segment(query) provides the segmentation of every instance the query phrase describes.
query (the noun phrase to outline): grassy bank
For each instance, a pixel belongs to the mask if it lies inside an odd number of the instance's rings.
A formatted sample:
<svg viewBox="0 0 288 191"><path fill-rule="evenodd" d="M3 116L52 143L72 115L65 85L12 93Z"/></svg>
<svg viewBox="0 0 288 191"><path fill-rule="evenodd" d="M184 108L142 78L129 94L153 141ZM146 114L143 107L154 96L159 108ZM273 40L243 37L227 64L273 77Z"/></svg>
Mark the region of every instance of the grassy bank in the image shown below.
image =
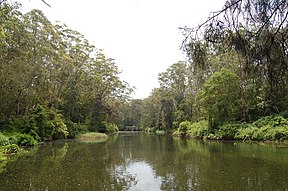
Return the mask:
<svg viewBox="0 0 288 191"><path fill-rule="evenodd" d="M81 141L81 142L90 143L98 143L107 141L108 137L108 135L104 133L93 132L89 132L87 133L81 134L77 136L77 139Z"/></svg>

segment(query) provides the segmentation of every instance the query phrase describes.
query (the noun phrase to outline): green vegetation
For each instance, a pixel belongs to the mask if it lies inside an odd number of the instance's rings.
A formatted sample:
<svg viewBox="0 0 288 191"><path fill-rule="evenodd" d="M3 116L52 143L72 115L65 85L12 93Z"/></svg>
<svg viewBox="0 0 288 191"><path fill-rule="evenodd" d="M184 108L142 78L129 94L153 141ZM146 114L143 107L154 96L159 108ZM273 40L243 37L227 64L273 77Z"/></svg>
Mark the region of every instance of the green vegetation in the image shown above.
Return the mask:
<svg viewBox="0 0 288 191"><path fill-rule="evenodd" d="M107 141L108 137L107 134L103 133L91 132L83 134L82 134L78 136L78 138L81 142L90 143L98 143Z"/></svg>
<svg viewBox="0 0 288 191"><path fill-rule="evenodd" d="M124 113L129 120L123 121L123 125L136 126L149 131L163 130L167 132L173 132L175 136L183 136L210 139L232 139L266 141L282 141L287 140L288 98L288 80L287 25L288 6L287 1L257 1L241 0L239 1L227 1L223 9L212 13L210 17L201 25L194 28L182 27L182 31L185 36L182 46L187 55L187 61L180 61L172 65L165 71L159 74L159 81L160 87L153 90L149 97L143 100L133 100L127 104Z"/></svg>
<svg viewBox="0 0 288 191"><path fill-rule="evenodd" d="M118 131L117 123L121 120L120 113L132 90L127 83L119 78L120 73L113 59L107 57L102 50L96 48L80 33L70 29L64 24L59 23L55 24L51 23L40 10L33 10L25 14L19 12L20 3L3 0L0 4L0 79L1 83L0 88L0 132L6 135L12 143L21 146L34 146L37 142L76 137L78 133L90 131L94 132L113 133Z"/></svg>
<svg viewBox="0 0 288 191"><path fill-rule="evenodd" d="M174 133L175 136L189 137L203 139L237 139L241 140L270 141L280 141L280 142L288 140L288 120L283 117L279 116L269 116L261 118L253 123L230 123L221 125L218 129L213 131L209 131L209 126L207 121L203 121L192 123L188 121L181 122L178 129Z"/></svg>
<svg viewBox="0 0 288 191"><path fill-rule="evenodd" d="M0 4L0 82L0 118L1 146L14 145L22 146L35 146L38 142L75 137L80 133L89 132L114 133L120 130L138 131L143 130L158 132L174 132L174 135L199 138L255 140L262 141L271 140L282 141L287 139L288 97L288 83L287 22L288 9L286 1L252 1L244 0L233 2L227 1L224 8L214 14L199 27L182 29L184 34L183 49L187 54L187 60L174 63L166 70L159 74L159 88L153 89L149 97L142 99L130 100L131 87L119 78L120 73L114 60L106 56L102 50L96 48L81 34L60 23L52 24L39 9L23 14L19 11L20 3L3 0Z"/></svg>
<svg viewBox="0 0 288 191"><path fill-rule="evenodd" d="M78 134L90 131L94 132L113 133L118 131L117 124L120 120L120 113L132 90L127 83L119 78L120 73L113 59L106 56L102 50L96 48L80 33L71 29L59 22L55 24L51 23L40 10L33 10L23 15L19 10L22 4L5 0L0 2L0 102L0 169L6 165L7 155L16 154L22 152L24 148L34 146L41 142L69 138L75 138Z"/></svg>

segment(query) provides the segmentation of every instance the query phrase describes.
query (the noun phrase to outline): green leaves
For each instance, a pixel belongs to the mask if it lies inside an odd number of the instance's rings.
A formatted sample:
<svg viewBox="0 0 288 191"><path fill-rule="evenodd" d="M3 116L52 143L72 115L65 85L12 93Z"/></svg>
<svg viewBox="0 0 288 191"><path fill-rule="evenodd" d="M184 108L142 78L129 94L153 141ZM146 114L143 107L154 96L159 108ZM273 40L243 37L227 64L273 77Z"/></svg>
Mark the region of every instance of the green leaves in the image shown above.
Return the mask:
<svg viewBox="0 0 288 191"><path fill-rule="evenodd" d="M40 137L40 139L45 141L50 140L65 138L66 138L68 134L68 130L62 119L60 114L57 114L54 110L50 109L45 109L42 105L38 105L30 116L28 129L25 131L29 131L29 133L34 132Z"/></svg>
<svg viewBox="0 0 288 191"><path fill-rule="evenodd" d="M239 110L240 94L240 80L238 76L227 69L223 68L220 72L216 72L205 82L200 91L198 95L198 98L208 113L210 125L216 127L221 123L227 121L231 121L235 120L236 115Z"/></svg>
<svg viewBox="0 0 288 191"><path fill-rule="evenodd" d="M96 123L107 122L113 123L117 121L121 104L127 100L132 90L126 82L122 81L119 77L119 70L113 59L106 56L102 51L97 49L80 33L69 28L65 25L60 23L52 24L40 10L33 10L24 15L19 12L16 4L3 2L0 6L0 75L0 97L1 101L0 108L0 121L15 117L32 116L31 121L31 127L39 133L43 139L54 139L54 135L57 137L66 137L66 130L58 114L52 114L51 108L61 111L65 118L76 123L84 123L90 120L100 120ZM42 105L45 111L41 118L44 125L39 125L40 122L35 121L36 129L34 129L32 118L36 117L31 112L36 105ZM45 115L49 112L54 118L52 119Z"/></svg>

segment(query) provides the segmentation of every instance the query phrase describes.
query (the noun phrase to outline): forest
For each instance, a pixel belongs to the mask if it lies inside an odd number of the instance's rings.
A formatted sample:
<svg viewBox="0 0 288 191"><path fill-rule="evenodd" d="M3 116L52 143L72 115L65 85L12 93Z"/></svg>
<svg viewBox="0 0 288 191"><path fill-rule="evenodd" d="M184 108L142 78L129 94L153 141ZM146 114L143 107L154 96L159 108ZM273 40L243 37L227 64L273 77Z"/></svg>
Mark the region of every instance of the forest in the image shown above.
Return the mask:
<svg viewBox="0 0 288 191"><path fill-rule="evenodd" d="M113 59L106 56L102 50L98 49L87 40L83 35L61 23L52 24L39 9L23 14L19 11L20 3L0 0L0 73L0 145L7 146L6 150L13 151L18 149L17 145L24 146L31 146L43 141L75 137L78 133L92 131L111 133L118 131L116 124L120 123L121 109L127 101L132 89L127 83L119 78L120 71Z"/></svg>
<svg viewBox="0 0 288 191"><path fill-rule="evenodd" d="M162 130L170 132L177 136L183 136L204 139L231 139L265 141L271 140L282 141L288 139L288 68L287 45L288 31L287 25L288 9L288 1L284 0L280 1L264 0L255 1L245 0L226 1L222 10L212 12L206 21L194 28L185 27L181 28L184 36L182 47L187 56L186 60L175 63L166 70L159 74L159 81L160 87L153 90L149 97L143 100L133 100L126 106L124 123L132 128L137 127L152 131Z"/></svg>
<svg viewBox="0 0 288 191"><path fill-rule="evenodd" d="M80 33L59 22L52 24L39 9L24 14L19 11L20 3L3 0L0 4L0 102L0 145L5 146L3 152L14 152L20 146L31 146L43 141L75 137L78 133L89 132L113 133L122 130L131 130L162 131L178 136L203 139L231 139L265 141L284 141L288 139L288 56L287 48L288 30L287 26L288 8L288 0L261 0L257 1L243 0L227 1L221 10L211 13L207 20L195 28L184 27L179 29L183 32L182 50L186 53L187 59L173 64L158 76L159 87L152 90L151 94L143 100L130 98L133 87L119 77L120 72L114 60L106 56L102 50L95 47Z"/></svg>

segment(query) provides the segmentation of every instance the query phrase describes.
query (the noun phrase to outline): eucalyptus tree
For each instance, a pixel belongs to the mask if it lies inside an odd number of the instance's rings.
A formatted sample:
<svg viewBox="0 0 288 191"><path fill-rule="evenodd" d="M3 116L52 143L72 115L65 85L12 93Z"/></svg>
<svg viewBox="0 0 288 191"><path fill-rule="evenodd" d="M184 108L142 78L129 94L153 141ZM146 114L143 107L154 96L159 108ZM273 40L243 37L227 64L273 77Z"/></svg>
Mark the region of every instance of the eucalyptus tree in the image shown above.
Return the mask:
<svg viewBox="0 0 288 191"><path fill-rule="evenodd" d="M1 74L0 93L0 123L14 117L24 117L28 118L38 105L42 105L44 109L49 109L56 113L61 112L67 121L90 124L91 130L99 130L99 126L108 122L114 123L119 121L119 113L125 102L127 101L132 90L126 82L121 80L119 76L120 73L113 59L107 57L101 50L97 49L80 33L70 29L65 25L60 23L52 24L40 10L32 10L24 15L18 11L19 4L1 2L0 7L0 19L1 23L0 32L0 70Z"/></svg>
<svg viewBox="0 0 288 191"><path fill-rule="evenodd" d="M19 115L22 111L23 103L21 99L23 99L23 95L27 84L25 83L29 80L27 76L22 74L28 73L30 69L28 65L22 57L26 57L27 52L24 50L28 48L26 39L27 39L29 35L25 29L25 26L23 22L23 16L18 10L19 6L16 2L12 4L4 3L0 5L1 36L0 43L0 73L1 71L0 79L1 83L0 88L0 94L1 104L0 108L1 118L8 118L14 115Z"/></svg>
<svg viewBox="0 0 288 191"><path fill-rule="evenodd" d="M61 41L59 45L59 51L57 51L57 59L61 66L58 69L59 73L58 80L59 99L62 100L60 105L66 117L70 120L74 122L83 123L87 116L86 116L89 111L89 106L92 102L89 96L90 91L88 87L88 77L89 69L86 67L92 64L93 60L90 55L95 51L95 47L89 43L87 39L85 39L83 35L76 31L70 29L65 25L59 23L56 25Z"/></svg>
<svg viewBox="0 0 288 191"><path fill-rule="evenodd" d="M160 112L161 104L161 100L163 97L163 89L159 88L154 88L149 96L143 100L141 123L140 122L142 129L149 128L161 129L162 125L161 124Z"/></svg>
<svg viewBox="0 0 288 191"><path fill-rule="evenodd" d="M29 75L30 79L27 85L27 96L29 97L29 101L26 104L26 110L25 115L27 115L29 108L36 104L42 103L41 104L45 103L45 105L53 105L56 100L54 92L57 79L57 74L59 66L56 59L57 49L55 49L55 44L59 43L59 37L57 40L57 32L54 26L45 16L42 11L38 10L33 10L24 15L25 30L29 32L29 36L28 40L27 45L30 49L27 49L27 57L25 61L31 68Z"/></svg>
<svg viewBox="0 0 288 191"><path fill-rule="evenodd" d="M171 128L171 121L176 125L183 121L187 119L187 107L186 109L187 103L185 98L187 91L187 82L188 78L187 71L187 63L180 61L174 64L168 68L165 72L160 73L158 79L161 87L164 91L166 95L162 98L161 103L161 110L165 123L168 129Z"/></svg>
<svg viewBox="0 0 288 191"><path fill-rule="evenodd" d="M120 74L118 68L114 62L114 60L105 56L101 51L98 51L96 57L92 63L86 68L89 72L87 78L89 82L86 87L91 89L90 99L92 99L91 111L90 120L89 118L90 123L90 127L93 129L101 128L101 122L106 121L115 122L111 121L114 117L120 113L115 112L117 108L115 107L118 101L124 101L128 99L129 95L132 91L128 84L120 79L118 75Z"/></svg>
<svg viewBox="0 0 288 191"><path fill-rule="evenodd" d="M215 52L222 53L226 50L230 51L232 50L236 52L242 60L242 75L245 79L242 84L244 87L242 92L248 105L247 110L252 118L273 113L279 113L285 111L287 107L287 78L288 74L287 65L287 30L288 0L277 1L271 0L257 0L253 1L247 0L227 0L223 9L212 13L208 19L198 26L194 28L182 28L185 38L183 43L183 47L189 55L194 55L193 61L198 64L205 63L205 50L202 48L197 48L199 41L204 44ZM247 100L248 95L253 100Z"/></svg>
<svg viewBox="0 0 288 191"><path fill-rule="evenodd" d="M141 128L140 123L141 123L143 107L143 100L137 99L132 99L132 100L127 102L124 106L122 112L122 119L120 124L122 129L125 130L140 130Z"/></svg>

